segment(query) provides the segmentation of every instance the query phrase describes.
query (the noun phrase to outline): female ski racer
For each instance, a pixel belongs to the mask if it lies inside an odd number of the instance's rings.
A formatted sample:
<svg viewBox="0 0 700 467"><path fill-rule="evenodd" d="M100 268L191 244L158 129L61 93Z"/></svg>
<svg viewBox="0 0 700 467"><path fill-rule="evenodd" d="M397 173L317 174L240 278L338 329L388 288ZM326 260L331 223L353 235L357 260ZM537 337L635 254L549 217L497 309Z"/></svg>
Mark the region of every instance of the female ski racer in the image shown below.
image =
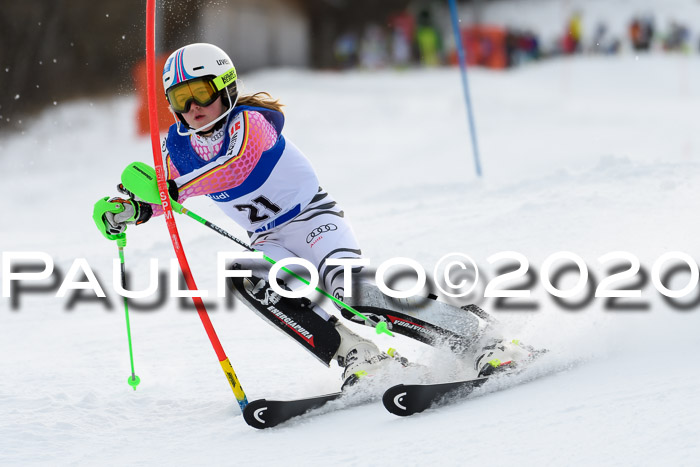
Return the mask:
<svg viewBox="0 0 700 467"><path fill-rule="evenodd" d="M195 43L178 49L166 61L162 77L166 96L176 120L162 146L170 196L180 203L193 196L207 195L227 215L248 231L252 247L275 260L296 257L309 260L319 273L320 286L340 300L344 299L344 268L332 262L338 259L361 259L361 250L343 211L330 194L321 188L314 169L301 151L282 135L284 116L279 102L265 92L239 97L236 71L231 60L223 50L211 44ZM235 295L266 320L294 339L326 365L335 360L343 369L343 384L352 384L361 376L374 373L393 360L405 361L390 350L391 356L379 350L374 343L355 334L336 318L308 299L285 299L271 289L264 260L237 260L232 269L252 270L252 277L231 277L230 284ZM415 303L392 302L371 284L363 284L346 302L369 318L365 323L372 325L384 320L395 331L430 344L445 340L454 348L466 349L474 346L484 323L473 314L435 301L422 307ZM112 198L98 214L98 228L105 234L115 235L125 231L127 224L141 224L162 213L162 207L133 198ZM477 352L478 372L485 375L523 353L521 347L505 344ZM345 318L363 322L350 312L340 309ZM282 275L283 286L289 287L295 280Z"/></svg>

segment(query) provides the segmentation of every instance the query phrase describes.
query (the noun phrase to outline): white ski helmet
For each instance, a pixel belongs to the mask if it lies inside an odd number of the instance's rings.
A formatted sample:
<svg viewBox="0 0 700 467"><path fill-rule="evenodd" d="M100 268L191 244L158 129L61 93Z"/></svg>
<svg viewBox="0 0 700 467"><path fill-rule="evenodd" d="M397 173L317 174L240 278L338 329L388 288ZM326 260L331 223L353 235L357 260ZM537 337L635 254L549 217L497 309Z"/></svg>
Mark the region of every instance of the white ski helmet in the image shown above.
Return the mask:
<svg viewBox="0 0 700 467"><path fill-rule="evenodd" d="M187 135L210 127L223 119L232 111L238 96L236 80L237 76L235 68L229 56L221 49L215 45L204 43L194 43L183 47L172 53L165 63L162 77L164 90L167 98L180 123L190 130L181 134L178 124L178 134ZM225 95L229 98L224 100L224 105L228 108L216 120L201 128L193 129L189 127L181 114L188 111L192 102L196 101L199 105L208 105L221 95ZM203 96L188 89L197 83L206 91Z"/></svg>

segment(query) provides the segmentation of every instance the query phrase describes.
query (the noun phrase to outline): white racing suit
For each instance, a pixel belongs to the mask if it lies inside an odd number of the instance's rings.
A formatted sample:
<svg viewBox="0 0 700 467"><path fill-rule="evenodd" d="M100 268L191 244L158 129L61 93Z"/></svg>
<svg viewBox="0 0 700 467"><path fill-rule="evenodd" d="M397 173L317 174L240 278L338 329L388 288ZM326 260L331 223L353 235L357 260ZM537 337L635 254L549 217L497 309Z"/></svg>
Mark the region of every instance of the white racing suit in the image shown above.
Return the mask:
<svg viewBox="0 0 700 467"><path fill-rule="evenodd" d="M307 259L318 270L320 287L338 299L344 298L344 266L327 264L330 258L361 258L362 253L355 236L341 209L328 193L321 188L314 170L304 154L280 134L285 120L281 113L267 109L237 106L224 123L208 140L198 136L189 137L178 135L173 125L163 146L163 156L168 169L168 177L176 182L180 203L190 196L205 195L211 198L223 212L248 231L252 247L276 261L292 257ZM348 303L370 320L366 320L339 306L345 318L371 325L384 320L396 331L432 345L444 337L455 347L466 348L478 331L480 321L468 312L431 300L421 306L415 301L397 301L385 296L373 285L364 282L356 287ZM297 311L304 302L293 303L278 297L271 301L269 288L262 281L255 284L232 281L233 291L260 315L298 341L327 364L330 352L337 339L333 336L329 345L318 345L324 334L333 334L331 325L326 325L331 315L315 304L321 295L313 296L302 314ZM270 264L263 260L240 260L235 267L252 270L255 278L267 280ZM294 289L303 284L281 271L278 277L288 288ZM295 272L307 277L306 269L290 267ZM359 272L361 268L355 266L353 273Z"/></svg>

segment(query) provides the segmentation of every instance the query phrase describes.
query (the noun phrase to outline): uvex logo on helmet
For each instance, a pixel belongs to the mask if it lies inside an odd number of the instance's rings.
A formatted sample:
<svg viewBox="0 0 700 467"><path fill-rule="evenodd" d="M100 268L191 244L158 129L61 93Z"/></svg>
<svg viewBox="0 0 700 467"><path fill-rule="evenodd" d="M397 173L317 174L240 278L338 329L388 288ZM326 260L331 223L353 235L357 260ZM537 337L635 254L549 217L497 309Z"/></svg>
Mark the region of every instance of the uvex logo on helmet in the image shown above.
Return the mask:
<svg viewBox="0 0 700 467"><path fill-rule="evenodd" d="M216 60L217 65L229 65L231 64L229 60L227 59L219 59L221 60Z"/></svg>

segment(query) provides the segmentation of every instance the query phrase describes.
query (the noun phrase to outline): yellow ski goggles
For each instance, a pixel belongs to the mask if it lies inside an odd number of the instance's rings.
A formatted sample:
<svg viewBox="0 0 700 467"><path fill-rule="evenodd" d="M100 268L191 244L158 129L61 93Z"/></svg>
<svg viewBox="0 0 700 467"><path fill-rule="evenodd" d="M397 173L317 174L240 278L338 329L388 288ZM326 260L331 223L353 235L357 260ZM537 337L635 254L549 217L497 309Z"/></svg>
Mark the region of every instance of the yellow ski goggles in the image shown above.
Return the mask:
<svg viewBox="0 0 700 467"><path fill-rule="evenodd" d="M188 80L171 87L166 93L167 98L173 110L178 113L185 113L190 110L192 102L196 102L200 106L207 106L212 104L219 95L220 91L224 90L227 86L236 80L237 76L235 68L232 68L223 74L212 79L211 77L204 77Z"/></svg>
<svg viewBox="0 0 700 467"><path fill-rule="evenodd" d="M170 88L166 94L169 102L173 110L178 113L185 113L189 112L192 102L195 102L199 105L205 107L213 103L219 95L219 91L214 86L210 78L199 78L186 81Z"/></svg>

